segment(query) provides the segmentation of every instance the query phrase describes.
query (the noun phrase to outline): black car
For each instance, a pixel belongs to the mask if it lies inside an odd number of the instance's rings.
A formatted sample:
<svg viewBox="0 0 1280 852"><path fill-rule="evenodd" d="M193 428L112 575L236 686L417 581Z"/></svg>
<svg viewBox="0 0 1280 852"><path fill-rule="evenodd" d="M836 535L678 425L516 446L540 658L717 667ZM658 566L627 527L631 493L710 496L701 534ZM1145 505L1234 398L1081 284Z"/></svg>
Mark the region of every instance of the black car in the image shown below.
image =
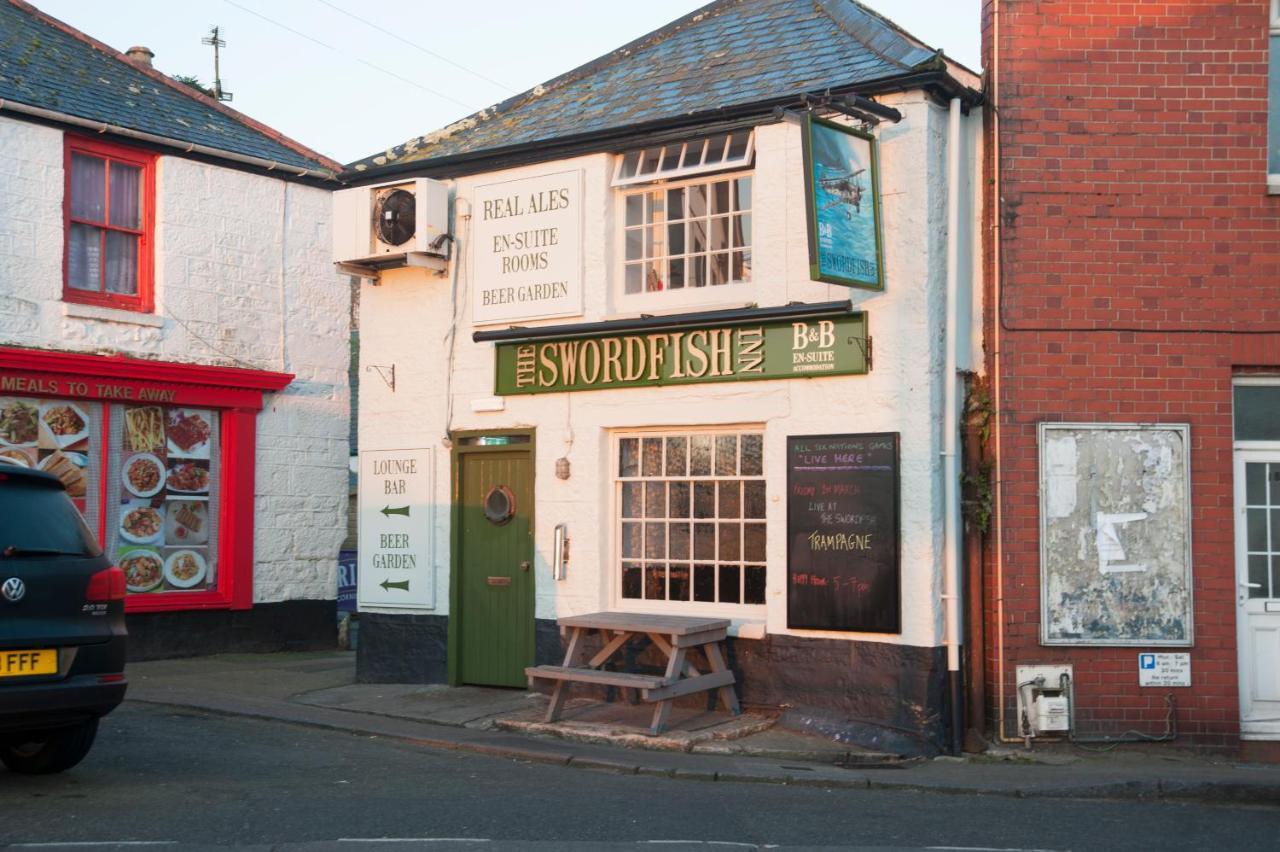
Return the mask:
<svg viewBox="0 0 1280 852"><path fill-rule="evenodd" d="M126 688L124 599L126 587L123 571L111 565L58 479L46 473L0 463L0 761L12 771L31 774L55 773L76 765L88 752L97 732L99 719L122 702Z"/></svg>

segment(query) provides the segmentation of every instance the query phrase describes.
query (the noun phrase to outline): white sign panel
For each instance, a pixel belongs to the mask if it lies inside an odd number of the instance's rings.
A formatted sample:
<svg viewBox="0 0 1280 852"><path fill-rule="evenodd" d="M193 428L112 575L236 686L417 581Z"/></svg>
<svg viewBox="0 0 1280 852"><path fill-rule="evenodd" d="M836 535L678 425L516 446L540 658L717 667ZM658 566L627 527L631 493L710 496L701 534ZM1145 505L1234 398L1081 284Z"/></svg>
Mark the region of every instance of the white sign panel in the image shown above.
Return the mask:
<svg viewBox="0 0 1280 852"><path fill-rule="evenodd" d="M358 510L359 520L359 561L357 603L359 609L383 607L434 608L434 567L432 562L433 496L432 450L427 449L365 451L360 453Z"/></svg>
<svg viewBox="0 0 1280 852"><path fill-rule="evenodd" d="M571 171L476 187L473 205L474 249L473 322L480 324L580 315L583 311L582 211L582 171Z"/></svg>
<svg viewBox="0 0 1280 852"><path fill-rule="evenodd" d="M1139 653L1138 657L1139 687L1191 687L1191 670L1190 653Z"/></svg>

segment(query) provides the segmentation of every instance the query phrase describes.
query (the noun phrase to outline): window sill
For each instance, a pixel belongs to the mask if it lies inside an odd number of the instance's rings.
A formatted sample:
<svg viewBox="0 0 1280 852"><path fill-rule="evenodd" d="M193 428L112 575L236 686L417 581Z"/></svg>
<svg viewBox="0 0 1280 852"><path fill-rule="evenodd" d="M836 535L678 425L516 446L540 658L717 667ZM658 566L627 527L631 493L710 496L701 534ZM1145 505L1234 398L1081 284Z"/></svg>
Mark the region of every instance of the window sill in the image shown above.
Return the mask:
<svg viewBox="0 0 1280 852"><path fill-rule="evenodd" d="M164 318L157 315L126 310L71 302L62 302L62 316L74 318L87 319L158 328L162 328L164 324Z"/></svg>
<svg viewBox="0 0 1280 852"><path fill-rule="evenodd" d="M762 621L740 621L734 620L728 630L729 635L741 639L750 639L755 640L764 639L766 634L766 624Z"/></svg>

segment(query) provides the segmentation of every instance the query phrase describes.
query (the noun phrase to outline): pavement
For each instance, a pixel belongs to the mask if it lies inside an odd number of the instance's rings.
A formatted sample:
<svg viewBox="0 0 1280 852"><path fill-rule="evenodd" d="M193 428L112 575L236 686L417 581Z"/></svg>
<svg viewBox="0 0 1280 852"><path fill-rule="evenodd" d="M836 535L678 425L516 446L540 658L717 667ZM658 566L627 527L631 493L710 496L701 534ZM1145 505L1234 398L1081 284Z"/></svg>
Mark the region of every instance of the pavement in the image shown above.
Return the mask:
<svg viewBox="0 0 1280 852"><path fill-rule="evenodd" d="M890 789L1026 797L1200 801L1280 807L1280 765L1243 763L1221 756L1157 745L1104 752L1079 748L993 749L983 754L925 759L862 750L780 727L774 716L746 713L739 717L675 707L668 734L651 738L645 730L650 710L646 705L571 700L562 722L542 722L547 697L521 690L429 685L356 683L354 653L332 652L225 655L128 664L128 701L185 707L223 715L252 717L404 740L431 747L587 769L701 780L849 788Z"/></svg>

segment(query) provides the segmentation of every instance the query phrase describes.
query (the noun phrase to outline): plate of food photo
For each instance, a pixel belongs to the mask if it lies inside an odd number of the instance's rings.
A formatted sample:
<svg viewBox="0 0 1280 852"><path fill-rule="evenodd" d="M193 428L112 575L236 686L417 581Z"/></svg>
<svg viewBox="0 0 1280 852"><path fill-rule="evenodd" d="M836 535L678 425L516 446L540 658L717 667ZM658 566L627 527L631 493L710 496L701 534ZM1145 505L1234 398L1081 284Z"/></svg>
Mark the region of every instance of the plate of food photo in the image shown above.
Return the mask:
<svg viewBox="0 0 1280 852"><path fill-rule="evenodd" d="M37 466L41 470L57 476L63 483L69 496L74 499L85 497L87 492L87 477L85 472L88 462L87 456L82 453L74 452L54 451L41 459Z"/></svg>
<svg viewBox="0 0 1280 852"><path fill-rule="evenodd" d="M39 410L37 406L25 400L12 398L0 399L0 446L24 448L35 446L39 435Z"/></svg>
<svg viewBox="0 0 1280 852"><path fill-rule="evenodd" d="M125 449L137 452L164 452L166 444L163 409L158 406L142 406L138 407L125 407L124 412L124 441Z"/></svg>
<svg viewBox="0 0 1280 852"><path fill-rule="evenodd" d="M208 503L192 501L171 500L166 503L164 538L167 545L202 545L207 543L209 535Z"/></svg>
<svg viewBox="0 0 1280 852"><path fill-rule="evenodd" d="M131 549L120 554L118 565L125 574L127 591L136 593L149 592L158 587L164 579L163 562L157 552L145 549Z"/></svg>
<svg viewBox="0 0 1280 852"><path fill-rule="evenodd" d="M123 539L134 544L153 544L159 541L163 533L164 518L159 510L146 503L132 503L124 506L122 510L119 533Z"/></svg>
<svg viewBox="0 0 1280 852"><path fill-rule="evenodd" d="M41 420L58 448L65 448L85 439L89 433L89 419L86 413L72 402L45 402L40 407Z"/></svg>
<svg viewBox="0 0 1280 852"><path fill-rule="evenodd" d="M34 466L34 457L26 450L15 448L4 448L0 450L0 463L9 463L23 467L30 468Z"/></svg>
<svg viewBox="0 0 1280 852"><path fill-rule="evenodd" d="M150 453L140 453L127 458L122 473L123 484L130 493L138 497L147 498L159 493L165 486L166 475L163 463L158 457Z"/></svg>
<svg viewBox="0 0 1280 852"><path fill-rule="evenodd" d="M209 459L211 430L209 411L184 409L170 409L167 414L166 431L169 456Z"/></svg>
<svg viewBox="0 0 1280 852"><path fill-rule="evenodd" d="M207 468L194 462L173 462L167 476L167 486L169 491L174 493L197 494L206 494L209 489L210 474Z"/></svg>
<svg viewBox="0 0 1280 852"><path fill-rule="evenodd" d="M203 556L193 550L180 550L169 555L165 561L163 571L165 580L175 588L186 589L194 587L203 581L207 572L207 564Z"/></svg>

